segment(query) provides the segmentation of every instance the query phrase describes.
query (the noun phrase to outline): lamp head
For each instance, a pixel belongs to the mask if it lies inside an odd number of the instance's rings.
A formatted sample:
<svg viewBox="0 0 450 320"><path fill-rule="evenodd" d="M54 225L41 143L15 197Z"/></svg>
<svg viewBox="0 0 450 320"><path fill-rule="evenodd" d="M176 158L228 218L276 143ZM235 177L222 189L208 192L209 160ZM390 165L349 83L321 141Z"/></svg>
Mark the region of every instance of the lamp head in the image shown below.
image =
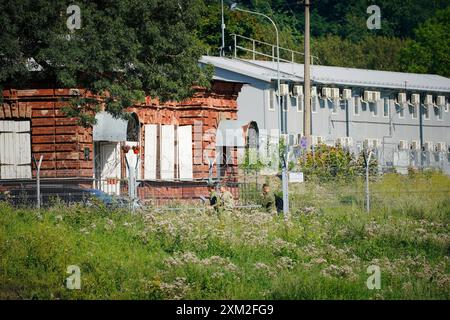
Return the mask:
<svg viewBox="0 0 450 320"><path fill-rule="evenodd" d="M237 3L232 3L230 6L230 10L233 11L237 9Z"/></svg>

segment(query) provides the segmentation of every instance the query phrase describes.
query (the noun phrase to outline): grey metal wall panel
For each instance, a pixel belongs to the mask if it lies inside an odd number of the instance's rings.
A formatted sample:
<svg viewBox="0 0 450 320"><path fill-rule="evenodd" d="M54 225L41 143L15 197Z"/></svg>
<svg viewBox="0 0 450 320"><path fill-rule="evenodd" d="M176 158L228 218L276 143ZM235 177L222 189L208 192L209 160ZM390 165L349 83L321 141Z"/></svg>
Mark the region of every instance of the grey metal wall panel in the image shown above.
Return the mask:
<svg viewBox="0 0 450 320"><path fill-rule="evenodd" d="M127 140L127 121L122 119L116 119L110 114L106 112L98 112L95 117L97 121L93 128L93 141L107 141L118 142Z"/></svg>

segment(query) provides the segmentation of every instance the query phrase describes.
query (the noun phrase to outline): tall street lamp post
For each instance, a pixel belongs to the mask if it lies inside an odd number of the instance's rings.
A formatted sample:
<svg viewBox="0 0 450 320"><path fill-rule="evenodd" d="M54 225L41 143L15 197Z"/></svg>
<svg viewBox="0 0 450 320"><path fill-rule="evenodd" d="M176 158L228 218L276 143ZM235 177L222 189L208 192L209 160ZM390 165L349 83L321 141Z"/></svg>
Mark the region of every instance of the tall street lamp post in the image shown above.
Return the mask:
<svg viewBox="0 0 450 320"><path fill-rule="evenodd" d="M268 16L264 14L244 9L238 8L236 3L234 3L229 7L233 11L239 11L247 13L261 16L269 20L275 28L276 38L277 65L277 87L278 91L277 98L278 106L280 109L280 125L282 125L283 119L282 109L281 103L280 80L280 65L279 42L279 36L278 29L274 21ZM287 145L285 145L284 159L282 159L282 178L283 200L283 212L286 219L289 212L288 182L287 171L287 150ZM287 134L287 122L283 127L283 133Z"/></svg>
<svg viewBox="0 0 450 320"><path fill-rule="evenodd" d="M220 56L222 57L224 56L225 44L225 28L224 17L224 13L223 0L221 0L221 31L222 41L220 51Z"/></svg>
<svg viewBox="0 0 450 320"><path fill-rule="evenodd" d="M310 66L310 11L310 0L305 0L305 22L304 45L304 90L305 88L304 97L304 135L308 142L308 149L311 145L311 99Z"/></svg>

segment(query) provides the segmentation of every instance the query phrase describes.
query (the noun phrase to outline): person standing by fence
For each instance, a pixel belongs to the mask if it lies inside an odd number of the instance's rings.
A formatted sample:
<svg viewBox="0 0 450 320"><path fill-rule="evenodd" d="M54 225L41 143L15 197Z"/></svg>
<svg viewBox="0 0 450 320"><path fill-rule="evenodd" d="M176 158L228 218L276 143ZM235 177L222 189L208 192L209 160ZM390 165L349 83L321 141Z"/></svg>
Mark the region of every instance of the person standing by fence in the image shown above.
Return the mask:
<svg viewBox="0 0 450 320"><path fill-rule="evenodd" d="M225 211L231 211L234 206L234 199L232 194L228 190L225 185L222 185L218 183L213 188L211 185L210 190L209 199L210 205L215 211L215 212L219 214Z"/></svg>
<svg viewBox="0 0 450 320"><path fill-rule="evenodd" d="M227 188L225 185L221 185L220 190L220 201L222 209L222 211L231 211L234 207L234 199L232 194Z"/></svg>
<svg viewBox="0 0 450 320"><path fill-rule="evenodd" d="M276 213L275 201L275 197L271 192L269 185L265 182L262 187L262 191L261 196L260 203L263 209L268 213Z"/></svg>
<svg viewBox="0 0 450 320"><path fill-rule="evenodd" d="M219 203L220 199L218 191L218 186L217 184L215 185L210 185L208 189L209 189L209 203L212 209L213 208L217 213L219 208Z"/></svg>

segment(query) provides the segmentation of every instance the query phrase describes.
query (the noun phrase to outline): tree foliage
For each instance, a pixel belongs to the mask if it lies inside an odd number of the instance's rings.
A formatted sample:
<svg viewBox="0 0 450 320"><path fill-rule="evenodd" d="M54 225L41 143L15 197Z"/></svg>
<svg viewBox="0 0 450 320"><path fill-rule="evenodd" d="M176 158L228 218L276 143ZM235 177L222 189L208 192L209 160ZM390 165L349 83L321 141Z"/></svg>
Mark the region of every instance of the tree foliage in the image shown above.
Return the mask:
<svg viewBox="0 0 450 320"><path fill-rule="evenodd" d="M191 95L194 84L208 86L212 70L199 68L198 59L203 53L218 54L221 43L220 0L137 0L97 1L81 0L76 3L81 9L81 29L72 31L66 27L68 1L24 0L19 1L5 0L0 3L0 86L22 87L42 83L50 83L60 87L83 87L102 97L107 110L116 116L122 115L124 109L148 95L165 100L181 100ZM384 70L434 73L450 76L449 50L450 46L449 8L447 0L392 0L379 3L382 18L380 30L368 30L366 24L368 16L366 9L373 2L368 0L312 0L311 12L312 54L320 58L319 64ZM240 0L239 6L270 15L280 28L280 45L298 51L303 51L304 10L302 0ZM261 17L228 9L231 0L225 0L226 45L229 49L233 45L231 34L235 33L271 43L276 43L272 25ZM68 110L71 116L83 117L87 110L98 108L98 101L83 96L72 102L76 107ZM42 67L41 72L29 72L30 68ZM86 117L86 123L93 119Z"/></svg>
<svg viewBox="0 0 450 320"><path fill-rule="evenodd" d="M23 86L30 82L46 81L60 87L81 87L103 97L106 110L116 116L122 115L124 109L143 99L146 94L164 100L180 100L192 95L192 85L208 85L211 73L199 67L198 60L205 50L196 33L201 16L203 2L199 0L142 0L98 1L81 0L76 3L81 9L81 29L68 30L66 22L69 16L66 12L68 5L67 1L25 0L20 1L6 0L0 3L0 23L3 29L0 35L0 84L5 85ZM29 60L34 58L35 64L42 67L41 72L29 72ZM72 115L80 115L86 108L75 108ZM95 101L90 100L82 106L87 107Z"/></svg>
<svg viewBox="0 0 450 320"><path fill-rule="evenodd" d="M320 64L327 65L396 71L427 72L448 75L448 53L449 49L448 24L449 17L448 0L399 0L385 1L377 3L381 11L381 30L368 30L366 23L368 16L367 7L375 3L369 0L311 0L311 52L320 58ZM303 52L304 12L303 1L295 0L242 0L237 2L240 7L264 13L272 17L280 29L280 46ZM228 48L233 45L230 34L234 33L275 44L275 36L272 25L263 18L240 12L232 12L225 6L226 40ZM199 35L202 41L210 47L209 52L214 55L218 52L220 44L220 0L205 0L205 17L201 23ZM224 0L225 4L232 2Z"/></svg>
<svg viewBox="0 0 450 320"><path fill-rule="evenodd" d="M402 67L405 71L423 73L434 73L450 77L450 6L447 9L437 12L436 16L431 18L419 26L415 31L415 40L411 41L408 46L403 49L401 53L401 61Z"/></svg>

